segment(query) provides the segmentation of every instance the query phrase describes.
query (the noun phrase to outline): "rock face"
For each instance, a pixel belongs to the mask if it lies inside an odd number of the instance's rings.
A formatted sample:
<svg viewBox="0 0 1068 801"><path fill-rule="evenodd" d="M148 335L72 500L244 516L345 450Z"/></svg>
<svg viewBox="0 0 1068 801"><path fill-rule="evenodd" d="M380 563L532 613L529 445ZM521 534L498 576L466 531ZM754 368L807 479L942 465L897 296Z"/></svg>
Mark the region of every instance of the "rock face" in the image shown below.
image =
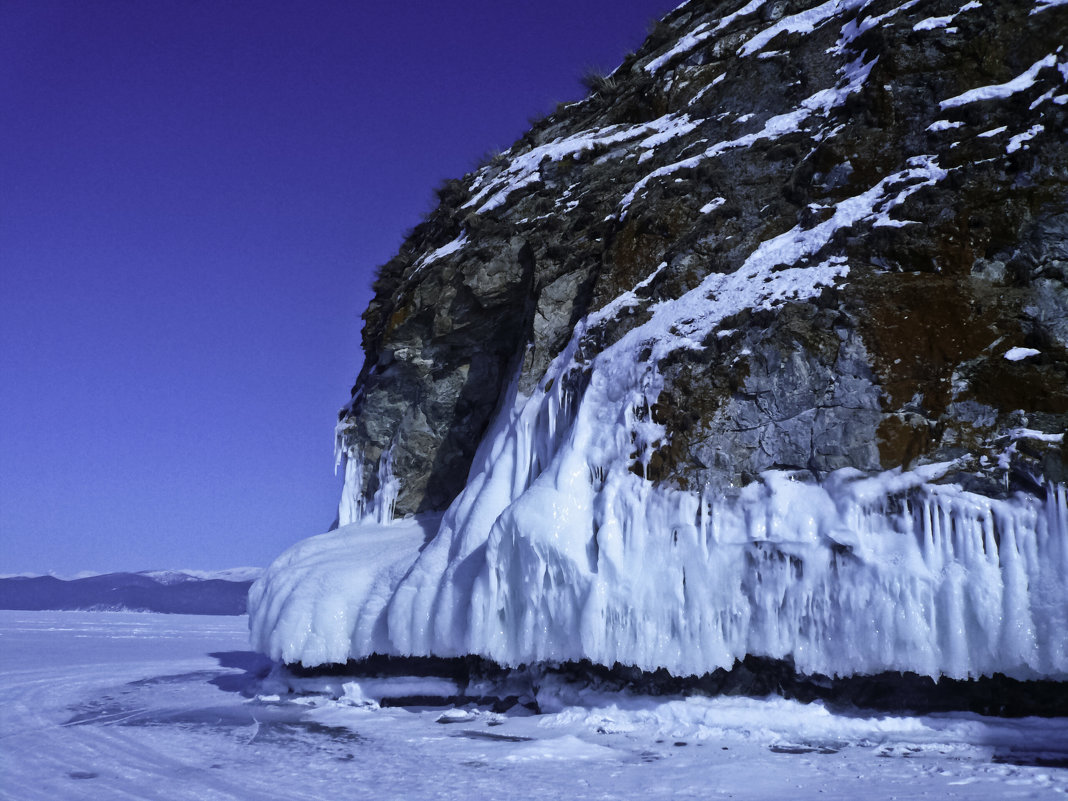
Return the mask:
<svg viewBox="0 0 1068 801"><path fill-rule="evenodd" d="M338 451L347 473L337 532L288 551L251 591L253 642L275 658L315 665L376 653L456 655L475 653L504 664L586 659L689 674L726 667L748 655L791 661L801 672L834 675L908 670L931 676L1068 677L1068 451L1068 13L1062 0L725 0L689 0L658 24L641 50L594 84L590 96L541 120L507 152L439 190L440 204L381 270L363 328L367 361L338 424ZM359 534L362 525L443 510L435 522ZM374 561L359 554L373 540Z"/></svg>
<svg viewBox="0 0 1068 801"><path fill-rule="evenodd" d="M634 291L625 308L590 329L578 345L587 360L647 319L656 304L681 297L708 277L755 269L754 254L771 270L824 266L819 291L767 299L726 318L656 365L664 384L647 411L665 433L632 463L648 479L687 488L743 486L768 467L806 470L818 477L847 465L865 471L956 459L958 479L990 495L1065 479L1065 444L1030 432L1060 435L1068 422L1068 54L1068 9L1050 3L868 2L693 2L661 21L645 45L581 102L561 108L488 165L439 189L441 203L381 271L363 332L367 360L338 428L342 453L363 465L357 495L368 499L377 491L384 453L399 484L396 515L444 509L464 486L475 449L513 376L529 394L585 316ZM1038 351L1017 361L1005 358L1014 347Z"/></svg>

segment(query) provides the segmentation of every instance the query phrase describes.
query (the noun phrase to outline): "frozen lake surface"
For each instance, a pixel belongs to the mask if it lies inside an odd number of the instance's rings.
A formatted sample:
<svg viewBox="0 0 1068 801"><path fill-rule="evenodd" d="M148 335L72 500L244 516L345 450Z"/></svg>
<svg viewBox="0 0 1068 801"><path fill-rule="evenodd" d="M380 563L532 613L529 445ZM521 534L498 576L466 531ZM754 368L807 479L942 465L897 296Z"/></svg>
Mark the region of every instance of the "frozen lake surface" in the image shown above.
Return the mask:
<svg viewBox="0 0 1068 801"><path fill-rule="evenodd" d="M821 704L805 705L780 699L648 697L543 689L538 700L547 713L533 716L518 706L503 715L485 709L383 708L371 701L389 680L359 684L342 679L294 684L310 692L288 694L276 677L264 678L270 664L248 650L247 618L114 613L0 611L0 797L7 799L247 799L538 798L594 799L721 798L754 799L1063 798L1068 792L1068 719L997 719L962 713L913 717L856 711L833 713Z"/></svg>

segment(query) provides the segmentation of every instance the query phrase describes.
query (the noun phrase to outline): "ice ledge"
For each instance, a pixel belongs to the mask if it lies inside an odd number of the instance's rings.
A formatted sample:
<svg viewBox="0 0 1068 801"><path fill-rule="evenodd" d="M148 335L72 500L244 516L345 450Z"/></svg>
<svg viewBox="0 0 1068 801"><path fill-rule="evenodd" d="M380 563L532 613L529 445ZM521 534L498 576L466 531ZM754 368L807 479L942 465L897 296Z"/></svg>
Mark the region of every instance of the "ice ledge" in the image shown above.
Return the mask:
<svg viewBox="0 0 1068 801"><path fill-rule="evenodd" d="M447 519L438 540L423 548L438 526L437 519L407 520L385 526L357 523L299 544L280 557L250 591L252 646L276 659L312 666L381 654L452 656L471 652L505 665L583 660L691 675L729 667L747 655L791 660L800 673L839 676L897 671L960 678L1001 673L1018 678L1068 678L1068 505L1064 486L1048 486L1045 499L1021 494L1000 501L965 491L953 484L932 484L944 465L865 476L853 470L837 471L819 485L782 472L770 472L729 500L664 489L628 473L611 474L597 493L580 498L555 483L534 482L488 524L474 511ZM445 530L467 519L480 532Z"/></svg>

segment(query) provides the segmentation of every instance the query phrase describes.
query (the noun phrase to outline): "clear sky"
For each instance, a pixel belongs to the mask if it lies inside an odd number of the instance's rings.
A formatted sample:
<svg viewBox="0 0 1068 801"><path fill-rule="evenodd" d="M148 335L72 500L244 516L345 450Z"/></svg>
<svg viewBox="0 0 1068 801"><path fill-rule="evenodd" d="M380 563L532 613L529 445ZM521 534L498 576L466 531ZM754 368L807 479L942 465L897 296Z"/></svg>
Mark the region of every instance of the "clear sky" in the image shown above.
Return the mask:
<svg viewBox="0 0 1068 801"><path fill-rule="evenodd" d="M612 69L642 41L648 24L680 0L541 0L529 3L197 0L4 0L0 5L0 573L263 566L293 541L328 529L336 510L340 482L333 474L333 424L363 361L358 338L373 269L393 255L404 234L431 207L431 190L441 179L466 173L492 148L505 148L527 128L527 119L583 94L578 78L588 68Z"/></svg>

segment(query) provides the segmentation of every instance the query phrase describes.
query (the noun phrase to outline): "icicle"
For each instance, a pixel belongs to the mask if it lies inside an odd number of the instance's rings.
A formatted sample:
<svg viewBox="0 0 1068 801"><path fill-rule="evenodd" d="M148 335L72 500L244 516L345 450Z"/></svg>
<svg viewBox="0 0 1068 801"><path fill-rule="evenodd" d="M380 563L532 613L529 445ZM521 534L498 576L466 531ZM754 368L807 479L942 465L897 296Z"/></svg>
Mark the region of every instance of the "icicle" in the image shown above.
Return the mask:
<svg viewBox="0 0 1068 801"><path fill-rule="evenodd" d="M552 378L525 398L514 381L500 413L478 447L468 483L428 542L413 531L410 550L375 580L366 602L350 599L346 582L308 583L312 590L290 596L292 581L282 576L259 592L265 600L253 612L256 642L267 651L295 657L290 643L307 641L309 652L365 656L371 642L380 653L457 655L476 652L504 664L587 659L690 674L726 667L748 654L792 659L798 671L831 675L909 670L929 675L972 676L999 671L1018 676L1068 675L1068 497L1062 485L1049 486L1045 502L1021 494L1001 501L976 495L950 483L933 484L950 468L944 464L866 476L846 468L819 484L773 470L735 494L687 493L645 480L629 470L635 450L645 466L664 431L651 420L650 404L657 398L656 376L631 360L611 364L612 380L593 367L589 387L577 395L570 387L574 340L546 373ZM398 490L389 450L378 460L378 490L365 511L362 498L364 458L357 450L346 451L338 434L346 481L338 516L342 524L360 520L352 535L391 520ZM326 609L343 609L374 623L374 633L356 641ZM315 539L296 547L297 556L315 565ZM313 637L301 633L312 619Z"/></svg>
<svg viewBox="0 0 1068 801"><path fill-rule="evenodd" d="M338 523L340 527L359 521L363 516L364 505L363 494L363 461L362 454L358 452L344 454L342 458L344 465L344 480L338 512Z"/></svg>
<svg viewBox="0 0 1068 801"><path fill-rule="evenodd" d="M386 525L393 521L395 506L400 486L399 480L395 478L392 471L393 451L392 444L389 449L383 453L379 460L378 473L378 487L374 494L370 507L365 513L367 518L371 521L381 525Z"/></svg>

